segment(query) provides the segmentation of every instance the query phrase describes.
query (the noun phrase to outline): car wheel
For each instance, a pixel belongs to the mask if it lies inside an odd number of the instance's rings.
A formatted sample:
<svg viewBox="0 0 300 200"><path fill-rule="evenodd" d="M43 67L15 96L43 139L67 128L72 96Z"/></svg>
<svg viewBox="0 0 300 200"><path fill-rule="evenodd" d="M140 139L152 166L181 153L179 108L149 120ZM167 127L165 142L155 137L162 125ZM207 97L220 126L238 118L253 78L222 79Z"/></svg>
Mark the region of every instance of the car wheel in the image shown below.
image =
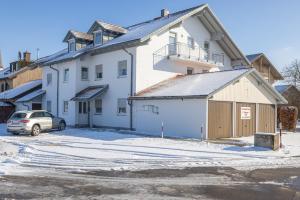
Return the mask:
<svg viewBox="0 0 300 200"><path fill-rule="evenodd" d="M40 125L34 125L32 128L31 136L32 134L32 136L36 136L40 134L41 130L39 126Z"/></svg>
<svg viewBox="0 0 300 200"><path fill-rule="evenodd" d="M66 126L67 125L63 122L60 122L59 127L60 132L61 131L65 130Z"/></svg>

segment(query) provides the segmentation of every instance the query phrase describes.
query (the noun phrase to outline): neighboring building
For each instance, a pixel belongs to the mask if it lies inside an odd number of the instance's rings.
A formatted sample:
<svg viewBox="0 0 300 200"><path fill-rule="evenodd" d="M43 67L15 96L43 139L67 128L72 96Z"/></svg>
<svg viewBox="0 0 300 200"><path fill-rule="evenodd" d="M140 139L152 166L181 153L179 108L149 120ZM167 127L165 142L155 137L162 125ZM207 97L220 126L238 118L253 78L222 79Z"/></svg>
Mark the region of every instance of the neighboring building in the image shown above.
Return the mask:
<svg viewBox="0 0 300 200"><path fill-rule="evenodd" d="M68 48L52 55L38 60L37 64L43 66L43 90L47 91L43 100L44 108L61 117L65 118L68 125L77 126L111 127L129 129L152 134L160 134L161 122L166 122L164 129L167 136L180 137L205 138L240 136L252 134L262 126L269 126L268 130L261 130L274 132L276 119L274 110L279 103L286 103L285 99L260 77L255 70L245 69L250 67L249 61L234 43L218 20L206 4L170 14L167 10L162 10L160 17L128 27L123 27L98 21L93 24L88 32L69 31L63 41L68 44ZM176 89L169 91L157 92L154 96L140 95L169 80ZM263 111L259 109L268 109L271 116L261 116L262 125L255 115ZM245 119L241 121L236 119L241 111ZM228 112L217 112L216 108L222 108ZM217 133L210 133L213 128L218 129ZM214 124L208 119L213 116Z"/></svg>
<svg viewBox="0 0 300 200"><path fill-rule="evenodd" d="M293 106L294 106L298 108L298 120L300 117L300 91L293 85L278 85L274 87L288 102L288 104L286 105Z"/></svg>
<svg viewBox="0 0 300 200"><path fill-rule="evenodd" d="M256 53L258 54L254 54L248 55L246 56L251 63L252 67L254 67L257 71L261 72L260 73L264 78L267 81L272 85L275 81L282 80L284 79L280 73L276 68L270 61L266 56L265 54L261 53Z"/></svg>

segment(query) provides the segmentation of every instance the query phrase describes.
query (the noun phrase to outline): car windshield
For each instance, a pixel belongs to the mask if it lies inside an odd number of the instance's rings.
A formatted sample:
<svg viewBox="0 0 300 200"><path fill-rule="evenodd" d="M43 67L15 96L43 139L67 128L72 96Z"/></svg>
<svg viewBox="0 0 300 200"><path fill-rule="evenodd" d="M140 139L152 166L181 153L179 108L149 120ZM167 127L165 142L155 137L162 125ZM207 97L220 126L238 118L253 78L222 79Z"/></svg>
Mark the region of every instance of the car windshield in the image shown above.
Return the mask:
<svg viewBox="0 0 300 200"><path fill-rule="evenodd" d="M26 115L26 113L17 113L13 114L14 115L10 118L13 119L17 119L26 118L27 113Z"/></svg>

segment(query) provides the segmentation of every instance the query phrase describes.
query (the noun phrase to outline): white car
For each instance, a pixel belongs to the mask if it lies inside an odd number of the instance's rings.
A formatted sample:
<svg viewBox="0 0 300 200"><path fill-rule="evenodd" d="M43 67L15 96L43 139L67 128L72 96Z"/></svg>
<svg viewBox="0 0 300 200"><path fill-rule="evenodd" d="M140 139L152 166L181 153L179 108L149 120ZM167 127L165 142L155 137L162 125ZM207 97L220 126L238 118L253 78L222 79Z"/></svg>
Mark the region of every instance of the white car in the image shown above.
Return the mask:
<svg viewBox="0 0 300 200"><path fill-rule="evenodd" d="M56 117L54 116L50 113L46 111L42 110L37 110L35 111L19 111L14 113L10 118L7 123L7 131L15 135L17 135L21 133L29 133L33 136L35 136L39 135L41 131L56 129L60 130L64 130L66 126L66 121L62 118Z"/></svg>

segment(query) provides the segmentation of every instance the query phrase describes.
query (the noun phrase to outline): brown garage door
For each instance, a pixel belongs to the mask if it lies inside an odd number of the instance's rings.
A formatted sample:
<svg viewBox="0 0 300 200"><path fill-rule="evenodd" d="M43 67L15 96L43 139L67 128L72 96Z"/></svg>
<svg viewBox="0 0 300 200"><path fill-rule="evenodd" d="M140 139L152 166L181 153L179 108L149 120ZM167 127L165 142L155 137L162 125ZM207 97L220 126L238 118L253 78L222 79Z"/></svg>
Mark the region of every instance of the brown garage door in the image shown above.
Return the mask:
<svg viewBox="0 0 300 200"><path fill-rule="evenodd" d="M231 102L227 102L209 101L208 106L208 139L225 138L232 137L232 104Z"/></svg>
<svg viewBox="0 0 300 200"><path fill-rule="evenodd" d="M256 131L256 106L255 104L245 103L236 103L236 136L238 137L242 137L254 135L255 131Z"/></svg>
<svg viewBox="0 0 300 200"><path fill-rule="evenodd" d="M259 132L274 133L275 129L275 107L274 105L260 104L259 105L259 113L258 130Z"/></svg>

